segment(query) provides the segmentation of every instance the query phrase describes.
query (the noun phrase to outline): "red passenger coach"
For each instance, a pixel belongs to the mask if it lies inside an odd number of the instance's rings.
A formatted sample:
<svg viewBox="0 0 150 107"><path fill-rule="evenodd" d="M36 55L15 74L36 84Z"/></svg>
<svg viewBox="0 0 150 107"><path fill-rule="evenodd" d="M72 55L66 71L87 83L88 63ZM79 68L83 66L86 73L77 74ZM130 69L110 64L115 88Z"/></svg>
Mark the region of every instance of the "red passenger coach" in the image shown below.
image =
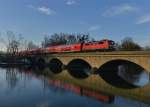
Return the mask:
<svg viewBox="0 0 150 107"><path fill-rule="evenodd" d="M56 53L61 52L61 48L58 44L58 46L51 46L44 48L44 51L42 52L47 53Z"/></svg>
<svg viewBox="0 0 150 107"><path fill-rule="evenodd" d="M57 53L70 52L79 52L81 49L81 44L79 43L76 44L64 45L52 46L45 48L45 53Z"/></svg>
<svg viewBox="0 0 150 107"><path fill-rule="evenodd" d="M44 48L43 52L46 53L50 53L54 52L54 47L52 46L53 47L48 47Z"/></svg>
<svg viewBox="0 0 150 107"><path fill-rule="evenodd" d="M62 45L61 47L61 51L59 52L79 52L81 49L81 43L76 43L76 44Z"/></svg>
<svg viewBox="0 0 150 107"><path fill-rule="evenodd" d="M76 43L78 44L73 44L71 47L72 52L77 52L81 51L81 43Z"/></svg>

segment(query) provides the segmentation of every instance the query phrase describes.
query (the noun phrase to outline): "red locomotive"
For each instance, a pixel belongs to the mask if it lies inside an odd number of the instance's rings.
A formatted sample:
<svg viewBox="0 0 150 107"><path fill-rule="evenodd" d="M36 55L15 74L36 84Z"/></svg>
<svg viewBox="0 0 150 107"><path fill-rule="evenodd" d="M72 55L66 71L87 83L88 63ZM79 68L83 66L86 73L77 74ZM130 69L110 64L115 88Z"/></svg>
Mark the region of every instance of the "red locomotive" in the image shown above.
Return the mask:
<svg viewBox="0 0 150 107"><path fill-rule="evenodd" d="M111 51L115 49L115 42L111 40L105 39L104 40L91 42L82 43L78 43L66 45L48 46L50 47L42 48L34 49L26 51L23 51L18 54L21 55L30 55L34 54L53 53L58 53L73 52L81 52L96 51L108 51L112 50Z"/></svg>

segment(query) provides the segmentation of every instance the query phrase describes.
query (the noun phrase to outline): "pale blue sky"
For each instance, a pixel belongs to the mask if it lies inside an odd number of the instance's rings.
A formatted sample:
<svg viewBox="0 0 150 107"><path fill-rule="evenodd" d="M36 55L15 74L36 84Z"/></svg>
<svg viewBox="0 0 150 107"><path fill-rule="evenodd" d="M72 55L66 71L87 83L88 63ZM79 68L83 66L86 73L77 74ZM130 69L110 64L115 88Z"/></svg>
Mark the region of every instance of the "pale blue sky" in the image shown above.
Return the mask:
<svg viewBox="0 0 150 107"><path fill-rule="evenodd" d="M90 33L92 37L100 39L107 38L112 39L115 41L119 41L125 37L129 36L142 45L146 45L150 44L150 0L0 0L0 32L4 37L6 30L11 30L17 33L21 33L27 40L32 40L38 44L39 44L42 39L44 34L49 34L62 32L67 33Z"/></svg>

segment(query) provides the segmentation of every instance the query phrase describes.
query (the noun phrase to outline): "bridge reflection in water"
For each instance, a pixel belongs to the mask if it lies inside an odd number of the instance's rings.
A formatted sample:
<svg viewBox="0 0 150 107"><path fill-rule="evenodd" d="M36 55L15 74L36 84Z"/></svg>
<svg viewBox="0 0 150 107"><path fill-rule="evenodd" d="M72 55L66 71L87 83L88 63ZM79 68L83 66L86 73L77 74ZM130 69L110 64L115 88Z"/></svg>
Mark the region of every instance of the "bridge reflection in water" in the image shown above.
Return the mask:
<svg viewBox="0 0 150 107"><path fill-rule="evenodd" d="M104 64L99 68L92 68L92 66L88 63L85 61L81 59L76 59L72 61L67 65L63 65L63 63L58 59L53 59L46 65L53 74L61 74L63 70L67 70L70 75L75 78L80 80L81 79L83 80L88 78L91 76L99 75L104 81L115 87L127 89L143 87L147 85L149 82L149 72L147 71L143 68L141 66L129 61L123 60L113 60L108 62ZM39 70L43 70L46 66L37 66L41 69Z"/></svg>
<svg viewBox="0 0 150 107"><path fill-rule="evenodd" d="M11 91L12 91L12 93L15 88L16 87L23 83L25 85L31 86L29 85L32 84L28 82L32 80L36 77L39 82L42 81L43 87L45 89L49 89L54 91L55 92L65 93L66 91L70 91L80 96L89 97L96 100L104 103L121 105L124 103L123 105L129 107L134 107L132 106L141 107L148 107L149 105L135 101L125 99L125 98L119 96L115 96L117 95L116 93L112 94L108 94L98 90L84 87L84 85L79 84L73 79L64 78L63 76L57 73L55 74L50 71L49 72L49 68L44 68L44 70L41 70L36 67L32 68L27 67L23 68L4 68L7 70L5 76L6 74L6 80ZM37 84L37 81L33 80L34 84ZM5 72L1 71L0 71L2 75ZM35 92L40 89L37 88L37 90L34 90ZM35 101L34 97L33 99L32 98L33 102ZM56 75L60 75L61 76L54 76ZM79 79L78 82L81 82ZM25 90L26 89L25 87L27 86L24 86ZM66 72L66 73L68 72L64 71L62 72ZM33 91L32 89L29 91ZM72 78L71 75L70 78ZM29 90L28 87L27 89ZM20 92L17 94L18 95ZM35 96L30 96L33 97ZM150 102L146 102L149 103L150 103Z"/></svg>
<svg viewBox="0 0 150 107"><path fill-rule="evenodd" d="M51 62L52 66L50 64L45 67L41 68L39 65L40 70L36 67L34 68L36 72L37 73L41 73L49 76L54 79L58 79L62 81L65 81L90 89L105 92L110 94L121 95L123 96L132 98L137 100L142 101L149 103L150 103L150 97L149 88L150 90L149 81L149 72L145 71L144 70L143 68L134 63L127 61L117 60L119 61L113 61L105 64L101 67L98 69L93 69L88 63L84 62L81 61L83 60L77 60L74 62L69 63L67 66L65 66L58 60L56 59ZM110 68L111 66L112 68L112 69ZM56 61L57 63L54 62ZM58 67L59 65L59 69Z"/></svg>
<svg viewBox="0 0 150 107"><path fill-rule="evenodd" d="M116 87L129 89L132 88L138 88L143 87L149 83L149 72L147 71L145 71L145 69L138 65L132 62L121 60L114 60L116 61L111 61L105 64L101 67L98 70L98 72L103 79L110 84Z"/></svg>

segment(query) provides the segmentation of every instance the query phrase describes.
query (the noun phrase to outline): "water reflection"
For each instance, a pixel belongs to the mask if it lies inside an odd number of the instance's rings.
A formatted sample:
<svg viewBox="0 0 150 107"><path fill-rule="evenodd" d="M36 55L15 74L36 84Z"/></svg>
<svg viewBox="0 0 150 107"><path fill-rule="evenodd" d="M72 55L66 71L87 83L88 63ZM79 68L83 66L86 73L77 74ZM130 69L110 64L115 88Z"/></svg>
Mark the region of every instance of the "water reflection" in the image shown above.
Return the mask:
<svg viewBox="0 0 150 107"><path fill-rule="evenodd" d="M64 83L59 80L48 80L48 84L52 86L53 87L55 87L59 89L57 90L62 89L64 89L68 91L71 91L81 96L86 96L97 100L105 103L112 103L114 99L114 96L102 93L103 92L98 92L91 90L87 89L77 86L76 86L72 84Z"/></svg>
<svg viewBox="0 0 150 107"><path fill-rule="evenodd" d="M130 89L142 87L148 84L149 82L149 74L150 76L149 72L145 71L145 69L141 67L141 66L129 61L123 60L113 60L111 61L110 61L102 65L98 70L100 76L107 82L112 85L116 87Z"/></svg>
<svg viewBox="0 0 150 107"><path fill-rule="evenodd" d="M17 83L19 80L18 76L16 75L18 74L16 70L15 72L15 69L8 68L6 71L6 81L8 85L11 90L16 87Z"/></svg>
<svg viewBox="0 0 150 107"><path fill-rule="evenodd" d="M48 77L43 76L42 74L36 73L31 69L26 69L6 68L2 68L4 69L0 69L0 87L1 85L0 92L0 107L56 107L65 106L78 107L76 106L82 107L84 106L89 107L93 107L91 106L98 107L116 107L120 106L129 107L146 107L150 106L139 102L135 101L128 100L118 96L115 96L100 92L99 92L81 87L78 86L67 82L63 82L59 80L55 80ZM8 92L9 89L9 94Z"/></svg>
<svg viewBox="0 0 150 107"><path fill-rule="evenodd" d="M145 86L145 85L149 83L149 73L140 69L141 70L135 70L134 66L132 70L128 68L128 66L121 65L119 66L118 67L118 75L123 79L129 82L130 83L131 83L139 87Z"/></svg>
<svg viewBox="0 0 150 107"><path fill-rule="evenodd" d="M122 98L124 97L116 96L115 101L114 99L114 104L119 105L123 105L120 107L150 107L150 105L144 104L145 103L140 103L136 101L131 101L133 100Z"/></svg>

